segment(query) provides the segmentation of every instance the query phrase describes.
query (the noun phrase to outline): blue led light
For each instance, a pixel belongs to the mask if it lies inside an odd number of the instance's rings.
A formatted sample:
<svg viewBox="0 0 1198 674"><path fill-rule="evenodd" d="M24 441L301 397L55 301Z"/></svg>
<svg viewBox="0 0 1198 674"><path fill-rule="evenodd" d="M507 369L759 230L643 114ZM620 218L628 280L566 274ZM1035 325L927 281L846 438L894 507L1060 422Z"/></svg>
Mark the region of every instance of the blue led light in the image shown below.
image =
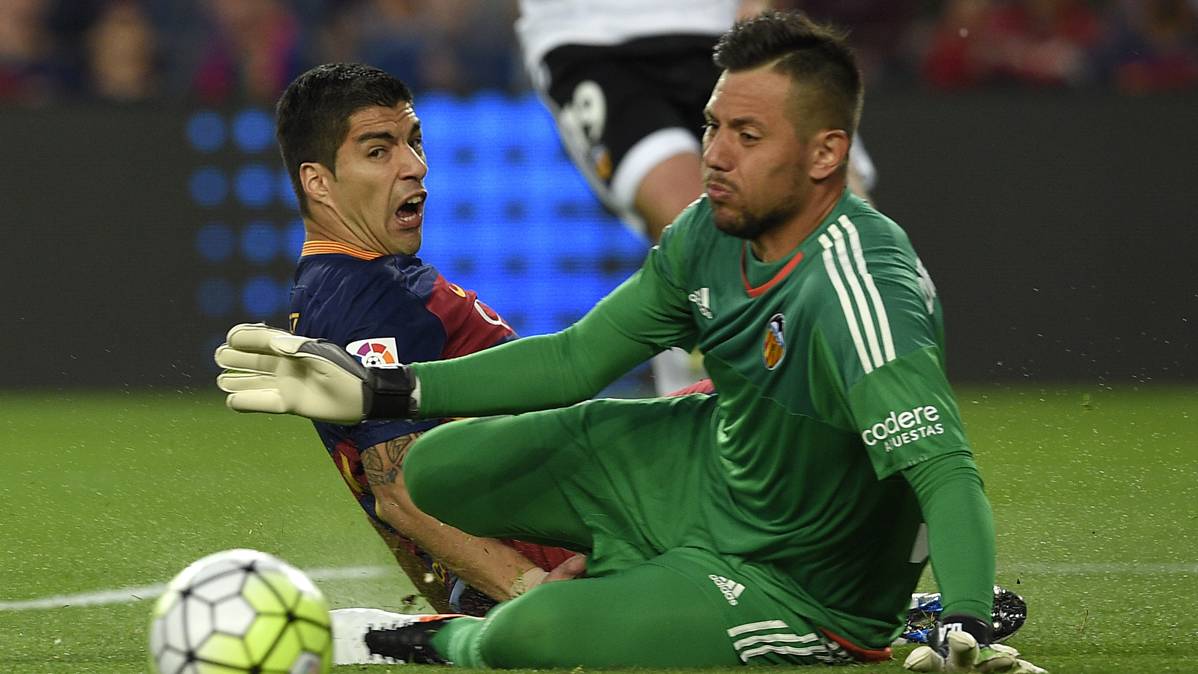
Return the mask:
<svg viewBox="0 0 1198 674"><path fill-rule="evenodd" d="M252 318L263 319L275 318L275 314L279 313L286 306L288 289L285 285L281 284L266 276L255 276L246 282L242 290L241 297L243 310Z"/></svg>
<svg viewBox="0 0 1198 674"><path fill-rule="evenodd" d="M582 177L563 153L552 117L534 95L480 94L468 97L424 91L416 101L431 167L424 183L430 194L425 210L424 244L419 256L440 269L450 281L472 289L503 315L519 315L521 334L535 334L560 329L567 318L581 315L637 266L648 248L647 243L603 210ZM304 240L303 222L294 216L297 203L287 171L264 154L245 164L246 154L264 152L273 146L273 122L267 110L251 108L224 117L212 111L197 112L188 121L188 139L202 152L220 151L227 166L243 165L223 173L211 166L198 169L190 183L192 198L206 206L235 204L245 225L235 229L211 221L196 232L195 246L201 259L213 263L235 263L244 271L284 259L297 260ZM210 283L197 295L202 311L234 314L243 309L247 317L278 321L286 310L288 283L260 275L245 281Z"/></svg>
<svg viewBox="0 0 1198 674"><path fill-rule="evenodd" d="M281 241L277 230L271 223L264 221L256 221L247 225L243 231L241 238L241 253L243 257L254 263L261 264L266 263L273 259L279 251Z"/></svg>
<svg viewBox="0 0 1198 674"><path fill-rule="evenodd" d="M210 262L217 263L225 261L232 255L235 239L232 229L223 223L212 222L204 225L197 232L195 244L197 250L204 259Z"/></svg>
<svg viewBox="0 0 1198 674"><path fill-rule="evenodd" d="M233 120L232 127L234 142L240 150L247 153L261 152L271 146L273 142L274 124L270 115L258 108L248 108L237 113Z"/></svg>
<svg viewBox="0 0 1198 674"><path fill-rule="evenodd" d="M262 164L254 163L243 166L236 174L235 188L237 197L242 204L254 208L260 208L269 204L275 195L275 175Z"/></svg>
<svg viewBox="0 0 1198 674"><path fill-rule="evenodd" d="M223 278L210 278L201 282L197 288L196 295L196 303L201 314L212 317L220 317L226 315L232 310L235 296L234 288L228 280Z"/></svg>
<svg viewBox="0 0 1198 674"><path fill-rule="evenodd" d="M208 166L196 169L191 176L189 183L189 191L192 199L200 205L210 207L218 205L224 201L228 193L228 183L224 174L215 167Z"/></svg>
<svg viewBox="0 0 1198 674"><path fill-rule="evenodd" d="M282 253L292 260L297 260L301 254L306 235L304 225L302 219L296 219L286 225L283 235Z"/></svg>
<svg viewBox="0 0 1198 674"><path fill-rule="evenodd" d="M276 188L278 193L277 197L280 203L294 209L298 209L298 202L288 171L284 168L279 170Z"/></svg>
<svg viewBox="0 0 1198 674"><path fill-rule="evenodd" d="M207 153L214 152L222 147L226 139L226 130L225 125L220 115L213 111L203 110L195 113L188 119L186 127L186 135L192 147L201 152Z"/></svg>

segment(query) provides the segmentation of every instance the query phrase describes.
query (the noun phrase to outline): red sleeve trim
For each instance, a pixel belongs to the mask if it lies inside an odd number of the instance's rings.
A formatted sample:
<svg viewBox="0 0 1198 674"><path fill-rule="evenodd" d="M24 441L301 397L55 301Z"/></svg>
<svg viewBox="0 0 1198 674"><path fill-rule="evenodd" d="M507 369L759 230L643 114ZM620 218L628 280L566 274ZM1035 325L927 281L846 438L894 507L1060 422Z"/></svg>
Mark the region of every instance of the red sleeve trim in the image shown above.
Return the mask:
<svg viewBox="0 0 1198 674"><path fill-rule="evenodd" d="M888 660L892 657L892 650L889 646L882 649L868 649L855 644L843 637L821 627L820 631L827 637L841 646L847 651L856 659L863 662L876 662Z"/></svg>
<svg viewBox="0 0 1198 674"><path fill-rule="evenodd" d="M666 395L666 397L678 397L696 393L711 394L715 393L714 385L710 379L706 378L695 383Z"/></svg>

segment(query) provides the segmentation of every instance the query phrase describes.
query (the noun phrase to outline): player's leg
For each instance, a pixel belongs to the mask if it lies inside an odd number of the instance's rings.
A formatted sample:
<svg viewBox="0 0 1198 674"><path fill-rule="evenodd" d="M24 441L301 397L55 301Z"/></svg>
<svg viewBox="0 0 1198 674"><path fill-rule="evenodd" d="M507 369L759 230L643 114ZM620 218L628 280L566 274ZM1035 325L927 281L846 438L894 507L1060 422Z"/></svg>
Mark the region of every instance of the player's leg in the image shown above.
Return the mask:
<svg viewBox="0 0 1198 674"><path fill-rule="evenodd" d="M673 221L679 213L703 192L702 172L700 156L697 152L685 151L661 160L650 168L637 186L634 199L634 208L644 222L648 238L654 243L658 241L664 228Z"/></svg>
<svg viewBox="0 0 1198 674"><path fill-rule="evenodd" d="M560 135L567 152L605 207L655 243L665 225L702 192L699 136L703 108L719 73L709 57L715 36L658 36L611 46L566 45L553 50L544 57L543 68L534 73L533 80L557 122Z"/></svg>
<svg viewBox="0 0 1198 674"><path fill-rule="evenodd" d="M646 563L610 576L542 585L521 598L498 606L483 623L455 622L432 639L435 650L448 660L464 666L504 668L614 667L619 666L664 667L733 666L739 662L729 643L719 607L711 603L708 590L667 568Z"/></svg>
<svg viewBox="0 0 1198 674"><path fill-rule="evenodd" d="M849 654L806 621L775 601L770 587L753 582L738 573L739 566L710 552L682 547L608 577L542 585L518 599L500 605L482 621L462 620L446 621L426 639L434 654L462 666L505 668L612 667L696 667L765 664L785 665L851 662Z"/></svg>
<svg viewBox="0 0 1198 674"><path fill-rule="evenodd" d="M692 395L668 399L591 401L563 409L455 422L433 429L412 446L404 466L411 496L416 505L433 517L475 535L514 538L559 545L589 553L588 573L601 574L652 558L683 541L700 515L695 508L678 513L678 503L702 503L702 472L712 460L710 432L703 420L713 414L716 402L708 396ZM662 510L670 517L645 517Z"/></svg>
<svg viewBox="0 0 1198 674"><path fill-rule="evenodd" d="M665 227L703 191L698 130L702 121L702 109L719 74L709 56L715 37L689 36L661 36L608 47L568 46L553 50L544 59L545 69L534 80L557 121L563 145L604 206L655 245ZM679 350L667 350L652 360L655 389L660 396L687 385L703 376L690 355Z"/></svg>

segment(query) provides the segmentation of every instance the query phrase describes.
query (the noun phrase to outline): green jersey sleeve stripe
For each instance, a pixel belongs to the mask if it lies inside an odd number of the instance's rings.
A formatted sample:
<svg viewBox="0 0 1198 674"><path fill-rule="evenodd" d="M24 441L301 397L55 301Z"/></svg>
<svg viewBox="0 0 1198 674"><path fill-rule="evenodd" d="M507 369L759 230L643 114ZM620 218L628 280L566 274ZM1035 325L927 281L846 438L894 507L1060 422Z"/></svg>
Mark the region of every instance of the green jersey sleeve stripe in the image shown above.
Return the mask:
<svg viewBox="0 0 1198 674"><path fill-rule="evenodd" d="M842 215L839 219L840 224L844 226L846 232L848 233L858 271L864 282L873 304L885 355L885 361L889 362L896 357L893 339L886 310L872 275L867 269L858 231L847 215Z"/></svg>
<svg viewBox="0 0 1198 674"><path fill-rule="evenodd" d="M829 232L832 236L836 258L850 290L861 319L864 334L867 340L874 367L880 367L886 362L883 358L879 345L877 330L862 288L862 283L858 278L857 270L851 263L849 259L848 246L841 230L835 223L829 227Z"/></svg>
<svg viewBox="0 0 1198 674"><path fill-rule="evenodd" d="M863 369L865 374L872 372L874 367L865 346L857 320L845 287L836 268L833 258L833 244L826 234L821 234L819 240L824 249L822 257L827 274L835 290L859 358L859 362Z"/></svg>
<svg viewBox="0 0 1198 674"><path fill-rule="evenodd" d="M868 271L856 227L843 215L839 222L847 227L848 237L837 224L830 225L826 234L821 234L818 240L824 249L823 258L826 271L835 290L864 372L867 374L896 358L893 338L885 308L872 276Z"/></svg>

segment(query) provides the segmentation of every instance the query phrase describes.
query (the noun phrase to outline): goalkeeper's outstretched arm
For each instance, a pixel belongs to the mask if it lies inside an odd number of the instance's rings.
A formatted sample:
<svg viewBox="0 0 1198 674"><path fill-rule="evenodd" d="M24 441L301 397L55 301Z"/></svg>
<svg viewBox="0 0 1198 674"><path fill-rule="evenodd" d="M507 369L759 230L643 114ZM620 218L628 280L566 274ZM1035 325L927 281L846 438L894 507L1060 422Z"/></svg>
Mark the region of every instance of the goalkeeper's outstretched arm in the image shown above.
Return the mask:
<svg viewBox="0 0 1198 674"><path fill-rule="evenodd" d="M648 262L646 267L615 289L576 324L556 334L521 339L460 358L402 366L396 369L368 369L335 344L293 335L261 324L236 325L216 353L216 362L226 370L217 381L228 394L227 404L236 411L296 414L319 420L348 424L364 419L427 418L514 413L565 406L589 398L637 364L670 346L692 346L693 330L684 299L669 298L672 288L657 280Z"/></svg>
<svg viewBox="0 0 1198 674"><path fill-rule="evenodd" d="M996 548L992 511L983 490L981 477L967 449L924 461L903 471L904 476L912 486L927 522L932 566L943 596L944 609L936 629L929 636L929 645L916 648L903 664L907 669L920 672L986 672L996 674L1046 674L1044 670L1018 657L1019 653L1010 647L992 643L992 609Z"/></svg>

